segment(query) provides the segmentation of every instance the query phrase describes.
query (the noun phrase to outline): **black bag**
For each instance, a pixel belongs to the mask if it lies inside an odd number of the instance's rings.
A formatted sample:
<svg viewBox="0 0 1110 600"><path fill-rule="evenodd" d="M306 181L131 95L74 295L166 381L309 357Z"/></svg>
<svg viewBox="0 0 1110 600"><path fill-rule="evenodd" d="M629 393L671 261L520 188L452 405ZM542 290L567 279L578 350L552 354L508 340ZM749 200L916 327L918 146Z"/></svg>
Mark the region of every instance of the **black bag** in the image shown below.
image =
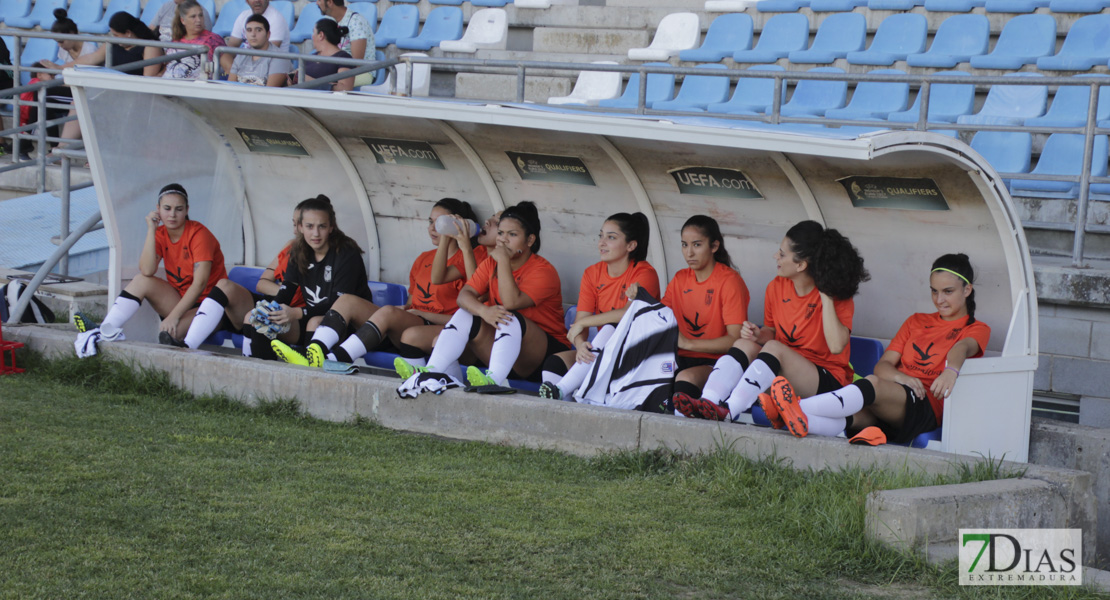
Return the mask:
<svg viewBox="0 0 1110 600"><path fill-rule="evenodd" d="M26 286L22 281L12 281L0 288L0 322L9 322L10 311L15 305ZM21 318L20 323L54 323L55 315L41 300L32 296L31 301Z"/></svg>

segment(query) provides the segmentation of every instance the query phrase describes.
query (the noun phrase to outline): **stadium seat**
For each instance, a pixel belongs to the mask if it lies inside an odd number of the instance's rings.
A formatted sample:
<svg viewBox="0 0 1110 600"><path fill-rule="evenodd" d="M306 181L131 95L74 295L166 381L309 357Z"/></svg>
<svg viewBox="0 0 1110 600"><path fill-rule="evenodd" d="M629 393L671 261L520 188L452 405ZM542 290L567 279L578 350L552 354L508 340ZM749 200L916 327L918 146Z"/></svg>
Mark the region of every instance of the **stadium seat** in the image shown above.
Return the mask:
<svg viewBox="0 0 1110 600"><path fill-rule="evenodd" d="M797 64L832 64L836 59L845 57L850 52L864 50L866 43L866 19L862 14L847 12L829 15L822 23L815 35L813 43L809 49L793 51L788 54L789 62Z"/></svg>
<svg viewBox="0 0 1110 600"><path fill-rule="evenodd" d="M847 100L847 81L830 81L808 80L803 79L796 84L793 94L788 102L781 107L781 115L798 117L809 116L823 116L828 109L844 107ZM834 67L817 67L807 71L807 73L845 73L842 69Z"/></svg>
<svg viewBox="0 0 1110 600"><path fill-rule="evenodd" d="M954 123L960 116L970 114L974 107L975 95L975 86L970 84L959 84L933 83L931 87L927 118L929 122L941 122ZM895 122L912 123L919 121L921 95L919 92L914 102L908 110L889 114L887 120ZM939 72L935 75L956 76L967 76L971 74L961 71Z"/></svg>
<svg viewBox="0 0 1110 600"><path fill-rule="evenodd" d="M974 8L979 8L985 5L986 0L925 0L924 7L925 11L938 12L947 12L968 13Z"/></svg>
<svg viewBox="0 0 1110 600"><path fill-rule="evenodd" d="M801 8L810 6L810 0L759 0L756 5L757 12L796 12Z"/></svg>
<svg viewBox="0 0 1110 600"><path fill-rule="evenodd" d="M1057 133L1050 135L1044 145L1038 161L1031 174L1079 176L1082 168L1085 137L1080 134L1069 134ZM1071 182L1036 180L1023 180L1013 179L1011 185L1014 195L1059 198L1074 198L1078 196L1079 183ZM1094 137L1094 145L1091 160L1091 176L1101 177L1107 174L1108 142L1106 135L1099 135Z"/></svg>
<svg viewBox="0 0 1110 600"><path fill-rule="evenodd" d="M512 0L470 0L470 4L475 7L503 7L512 2Z"/></svg>
<svg viewBox="0 0 1110 600"><path fill-rule="evenodd" d="M393 3L396 4L404 3L411 4L416 4L420 1L418 0L394 0Z"/></svg>
<svg viewBox="0 0 1110 600"><path fill-rule="evenodd" d="M718 62L733 55L734 52L751 48L753 37L753 21L749 15L742 13L731 13L716 17L710 24L701 47L681 51L678 56L681 61L694 62Z"/></svg>
<svg viewBox="0 0 1110 600"><path fill-rule="evenodd" d="M848 53L847 60L850 64L857 64L883 66L890 66L896 61L906 59L908 55L922 53L925 49L927 33L927 20L923 15L912 13L890 15L880 23L868 50Z"/></svg>
<svg viewBox="0 0 1110 600"><path fill-rule="evenodd" d="M722 114L762 114L770 112L774 97L774 87L775 80L770 78L740 78L737 82L733 95L727 102L709 104L706 108L707 112ZM783 67L776 65L756 65L749 68L748 71L785 71ZM787 86L784 81L781 90L780 106L785 103Z"/></svg>
<svg viewBox="0 0 1110 600"><path fill-rule="evenodd" d="M506 49L508 27L506 10L498 8L485 8L477 11L471 16L469 23L461 39L457 40L445 40L440 43L440 49L445 52L473 53L480 49L498 49L502 50Z"/></svg>
<svg viewBox="0 0 1110 600"><path fill-rule="evenodd" d="M985 5L985 11L989 13L1033 13L1037 8L1048 7L1050 0L986 0Z"/></svg>
<svg viewBox="0 0 1110 600"><path fill-rule="evenodd" d="M0 3L0 23L7 23L7 19L18 19L26 16L31 11L31 0L6 0ZM156 2L158 0L151 0Z"/></svg>
<svg viewBox="0 0 1110 600"><path fill-rule="evenodd" d="M290 31L290 41L294 44L300 44L312 37L314 30L315 24L322 16L317 3L307 3L301 10L300 16L295 25Z"/></svg>
<svg viewBox="0 0 1110 600"><path fill-rule="evenodd" d="M1047 104L1047 85L993 85L989 91L981 109L975 114L958 117L957 123L962 124L997 125L1021 125L1027 119L1044 114ZM1019 72L1007 74L1006 77L1044 77L1038 73Z"/></svg>
<svg viewBox="0 0 1110 600"><path fill-rule="evenodd" d="M1081 17L1071 25L1062 46L1056 55L1039 58L1036 64L1040 70L1067 70L1086 71L1097 65L1105 66L1110 58L1110 14L1100 14Z"/></svg>
<svg viewBox="0 0 1110 600"><path fill-rule="evenodd" d="M867 4L869 10L884 10L907 11L917 6L922 6L925 0L869 0Z"/></svg>
<svg viewBox="0 0 1110 600"><path fill-rule="evenodd" d="M379 48L383 48L401 39L416 37L419 25L419 11L416 6L408 5L394 5L389 8L382 17L381 22L375 35L375 45Z"/></svg>
<svg viewBox="0 0 1110 600"><path fill-rule="evenodd" d="M398 306L403 306L407 303L408 295L408 291L406 287L402 285L376 281L368 281L368 286L371 291L373 303L379 306L391 305Z"/></svg>
<svg viewBox="0 0 1110 600"><path fill-rule="evenodd" d="M741 12L746 10L751 7L753 8L757 4L758 0L706 0L704 7L705 12Z"/></svg>
<svg viewBox="0 0 1110 600"><path fill-rule="evenodd" d="M36 0L33 6L25 16L5 16L4 25L9 28L30 29L40 26L48 30L54 21L53 11L58 8L67 8L67 0ZM0 4L8 4L6 0Z"/></svg>
<svg viewBox="0 0 1110 600"><path fill-rule="evenodd" d="M212 29L213 32L220 36L225 38L229 37L239 14L248 9L248 7L245 0L228 0L221 8Z"/></svg>
<svg viewBox="0 0 1110 600"><path fill-rule="evenodd" d="M685 12L668 14L660 22L656 30L655 35L648 47L644 48L633 48L628 50L628 58L632 60L650 61L663 61L677 55L683 50L694 48L697 44L700 37L699 17L695 13Z"/></svg>
<svg viewBox="0 0 1110 600"><path fill-rule="evenodd" d="M453 6L440 6L431 10L425 20L423 27L418 36L396 40L395 44L399 49L418 50L428 50L439 45L442 40L459 40L463 34L463 13L461 8Z"/></svg>
<svg viewBox="0 0 1110 600"><path fill-rule="evenodd" d="M546 9L551 7L551 0L516 0L513 5L518 9L522 8L539 9Z"/></svg>
<svg viewBox="0 0 1110 600"><path fill-rule="evenodd" d="M83 28L79 25L79 31L88 34L106 35L109 31L109 21L111 17L118 12L126 12L137 17L140 15L140 4L139 0L111 0L104 11L101 19Z"/></svg>
<svg viewBox="0 0 1110 600"><path fill-rule="evenodd" d="M88 28L93 26L103 17L103 5L101 0L71 0L67 15L77 26L79 32L85 33ZM48 29L53 21L43 24L43 29Z"/></svg>
<svg viewBox="0 0 1110 600"><path fill-rule="evenodd" d="M909 83L863 81L857 84L850 102L846 107L832 109L825 112L825 117L836 119L865 120L879 120L884 119L891 113L905 110L909 101ZM906 75L903 71L895 69L881 69L868 72L873 75Z"/></svg>
<svg viewBox="0 0 1110 600"><path fill-rule="evenodd" d="M558 105L573 105L596 106L600 100L617 98L620 94L622 77L620 72L590 71L581 71L571 92L568 96L552 97L547 100L547 104ZM600 64L617 65L615 61L594 61L590 64Z"/></svg>
<svg viewBox="0 0 1110 600"><path fill-rule="evenodd" d="M437 5L460 6L463 2L463 0L429 0L430 5Z"/></svg>
<svg viewBox="0 0 1110 600"><path fill-rule="evenodd" d="M422 96L428 96L430 92L431 65L426 63L415 63L413 69L413 93L409 94L407 87L407 76L408 64L400 61L395 67L398 80L395 91L399 95ZM359 87L359 91L368 93L389 94L390 90L390 80L393 70L383 69L376 73L386 72L385 79L376 78L373 85ZM428 55L421 53L405 53L400 56L426 57ZM385 55L379 50L376 54L382 54L378 60L384 60Z"/></svg>
<svg viewBox="0 0 1110 600"><path fill-rule="evenodd" d="M815 13L820 12L846 12L851 11L855 8L867 6L867 0L812 0L810 4L810 10Z"/></svg>
<svg viewBox="0 0 1110 600"><path fill-rule="evenodd" d="M371 26L372 30L377 31L378 25L378 6L375 4L376 0L371 1L367 1L348 3L348 8L353 11L365 17Z"/></svg>
<svg viewBox="0 0 1110 600"><path fill-rule="evenodd" d="M287 29L292 27L296 21L295 18L294 3L290 0L273 0L270 4L275 7L285 20Z"/></svg>
<svg viewBox="0 0 1110 600"><path fill-rule="evenodd" d="M661 100L652 103L651 108L655 110L679 111L695 109L704 110L708 104L722 102L728 98L730 83L728 76L686 75L683 81L680 90L673 100ZM713 64L698 65L696 69L713 70L726 70L725 65Z"/></svg>
<svg viewBox="0 0 1110 600"><path fill-rule="evenodd" d="M1068 127L1082 127L1086 123L1089 105L1090 89L1086 86L1060 86L1057 90L1048 111L1042 116L1025 119L1025 125L1029 126L1063 128ZM1101 87L1099 93L1099 98L1096 109L1095 122L1110 119L1110 87ZM1107 77L1106 75L1092 74L1083 74L1082 77Z"/></svg>
<svg viewBox="0 0 1110 600"><path fill-rule="evenodd" d="M1055 19L1051 15L1037 14L1022 14L1008 20L999 36L994 48L988 55L974 56L970 59L971 66L977 69L992 69L1017 70L1028 64L1035 64L1039 58L1050 56L1056 51L1057 27Z"/></svg>
<svg viewBox="0 0 1110 600"><path fill-rule="evenodd" d="M214 0L197 0L202 7L212 19L215 19L217 14L214 2ZM166 0L169 1L173 0Z"/></svg>
<svg viewBox="0 0 1110 600"><path fill-rule="evenodd" d="M733 54L733 60L738 63L773 63L782 58L786 58L790 52L806 49L809 39L809 27L808 18L802 14L786 14L776 14L766 21L754 49L738 51Z"/></svg>
<svg viewBox="0 0 1110 600"><path fill-rule="evenodd" d="M971 147L982 155L998 173L1028 173L1031 165L1032 143L1032 134L1025 132L1010 132L982 131L975 134L971 142ZM1012 180L1003 179L1004 185L1009 186Z"/></svg>
<svg viewBox="0 0 1110 600"><path fill-rule="evenodd" d="M56 60L59 48L57 43L54 40L46 38L25 38L20 60L21 66L26 68L31 67L40 60ZM21 85L28 84L33 75L24 70L21 74Z"/></svg>
<svg viewBox="0 0 1110 600"><path fill-rule="evenodd" d="M990 26L987 17L977 14L961 14L952 16L942 22L933 38L932 44L926 52L908 56L906 60L909 66L944 68L952 68L960 63L967 62L974 56L984 55L988 50L990 39Z"/></svg>
<svg viewBox="0 0 1110 600"><path fill-rule="evenodd" d="M1050 0L1049 5L1050 11L1056 13L1097 13L1110 6L1110 0Z"/></svg>
<svg viewBox="0 0 1110 600"><path fill-rule="evenodd" d="M875 339L853 336L850 339L850 350L851 364L854 372L860 378L865 377L874 373L874 368L884 352L884 348L881 342Z"/></svg>
<svg viewBox="0 0 1110 600"><path fill-rule="evenodd" d="M646 78L645 105L650 108L654 102L668 100L674 96L675 75L667 73L649 73ZM604 108L633 109L637 108L639 99L640 73L632 73L629 78L623 94L618 98L599 101L598 106ZM646 63L642 66L657 67L671 67L669 63Z"/></svg>

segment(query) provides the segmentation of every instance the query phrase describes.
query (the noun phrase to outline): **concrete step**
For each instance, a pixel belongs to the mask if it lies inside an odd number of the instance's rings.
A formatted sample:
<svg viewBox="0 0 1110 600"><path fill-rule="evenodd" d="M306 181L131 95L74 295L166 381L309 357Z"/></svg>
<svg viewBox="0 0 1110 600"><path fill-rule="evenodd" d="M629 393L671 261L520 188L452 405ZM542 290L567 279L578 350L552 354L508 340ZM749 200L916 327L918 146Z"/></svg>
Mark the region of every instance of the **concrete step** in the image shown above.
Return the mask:
<svg viewBox="0 0 1110 600"><path fill-rule="evenodd" d="M1058 223L1074 223L1076 219L1077 200L1072 199L1033 198L1014 196L1014 203L1023 222ZM1038 254L1071 256L1074 241L1074 232L1036 227L1026 227L1025 232L1032 251ZM1110 259L1110 234L1106 233L1087 231L1084 243L1084 255L1093 259ZM1088 213L1088 225L1110 226L1110 203L1092 200L1089 204Z"/></svg>
<svg viewBox="0 0 1110 600"><path fill-rule="evenodd" d="M471 73L460 73L456 76L455 87L455 97L463 99L479 99L495 101L515 102L517 98L517 77L513 75L506 75ZM525 101L544 103L550 97L565 96L570 93L574 81L574 77L557 77L531 76L526 79L525 92Z"/></svg>
<svg viewBox="0 0 1110 600"><path fill-rule="evenodd" d="M630 48L646 47L651 41L648 31L636 30L548 27L536 27L533 33L533 51L551 53L612 54L626 54Z"/></svg>
<svg viewBox="0 0 1110 600"><path fill-rule="evenodd" d="M5 192L4 197L15 197L38 193L38 187L40 172L38 166L30 166L2 173L0 173L0 192ZM51 191L60 190L62 186L61 166L56 165L46 167L45 191ZM74 165L71 169L71 186L76 186L92 182L91 174L81 161L81 167ZM9 153L0 158L0 167L8 166L12 161L12 157Z"/></svg>

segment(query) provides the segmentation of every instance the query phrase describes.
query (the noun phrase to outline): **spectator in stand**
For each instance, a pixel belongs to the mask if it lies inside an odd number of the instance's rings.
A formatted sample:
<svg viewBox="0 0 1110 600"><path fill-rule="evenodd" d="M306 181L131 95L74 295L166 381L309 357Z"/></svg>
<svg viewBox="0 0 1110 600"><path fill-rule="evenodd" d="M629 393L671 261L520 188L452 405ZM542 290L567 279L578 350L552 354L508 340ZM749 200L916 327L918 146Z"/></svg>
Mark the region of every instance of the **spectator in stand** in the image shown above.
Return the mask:
<svg viewBox="0 0 1110 600"><path fill-rule="evenodd" d="M229 81L261 86L280 87L285 85L289 74L292 70L292 63L289 59L241 55L236 55L228 77ZM269 22L263 15L254 14L248 17L244 30L249 47L258 50L281 51L281 48L269 41Z"/></svg>
<svg viewBox="0 0 1110 600"><path fill-rule="evenodd" d="M332 18L337 21L340 27L345 27L349 30L341 39L339 47L357 59L374 58L374 35L372 27L368 20L362 15L346 7L345 0L317 0L317 5L323 16ZM374 72L368 72L355 77L354 86L372 85L374 78Z"/></svg>
<svg viewBox="0 0 1110 600"><path fill-rule="evenodd" d="M265 16L270 26L269 40L278 47L283 49L287 48L290 36L289 31L289 24L277 9L270 6L269 0L247 0L248 8L240 14L233 25L231 33L226 42L227 46L242 47L246 36L245 28L248 17L253 14ZM234 59L233 55L228 54L221 57L221 68L229 73Z"/></svg>
<svg viewBox="0 0 1110 600"><path fill-rule="evenodd" d="M341 27L331 18L321 18L316 24L312 40L313 46L319 56L342 58L351 58L350 54L340 49L338 45L347 31L345 27ZM314 61L308 61L305 70L305 79L309 81L349 70L350 67L337 64ZM349 91L353 88L354 78L349 77L330 84L331 91Z"/></svg>
<svg viewBox="0 0 1110 600"><path fill-rule="evenodd" d="M149 26L150 30L157 34L161 41L168 42L173 40L173 24L176 19L176 11L177 7L183 0L164 1ZM202 8L204 19L204 29L211 30L213 26L213 20L211 15L206 8Z"/></svg>
<svg viewBox="0 0 1110 600"><path fill-rule="evenodd" d="M224 45L223 40L220 36L205 28L205 21L202 7L194 0L183 0L177 7L177 19L173 26L173 42L203 45L208 47L208 60L212 59L215 48ZM201 55L191 55L169 62L166 66L162 76L166 78L179 79L199 79L203 74ZM165 53L170 54L180 53L184 51L169 47Z"/></svg>
<svg viewBox="0 0 1110 600"><path fill-rule="evenodd" d="M162 65L151 65L144 68L120 68L127 64L157 57L163 55L162 49L154 46L129 45L125 42L102 45L93 52L80 56L74 61L78 65L97 65L106 64L106 55L110 50L112 68L131 74L157 76L162 68ZM138 39L152 41L160 38L138 19L124 10L112 15L109 21L109 36L125 39Z"/></svg>
<svg viewBox="0 0 1110 600"><path fill-rule="evenodd" d="M77 64L103 64L103 51L97 53L98 49L97 43L72 40L60 40L58 43L59 49L56 63L45 60L40 61L40 66L52 69L63 69L72 67ZM59 8L54 11L55 21L51 28L51 33L75 35L79 34L78 28L75 22L68 18L67 10ZM65 123L62 127L60 137L74 140L82 138L79 122L75 119ZM52 101L72 103L71 94L67 86L53 89L50 93ZM99 62L92 62L90 58L95 54L99 54L100 58ZM40 74L39 79L44 80L51 79L44 74ZM68 116L76 116L75 110L71 109ZM67 144L59 144L63 147Z"/></svg>

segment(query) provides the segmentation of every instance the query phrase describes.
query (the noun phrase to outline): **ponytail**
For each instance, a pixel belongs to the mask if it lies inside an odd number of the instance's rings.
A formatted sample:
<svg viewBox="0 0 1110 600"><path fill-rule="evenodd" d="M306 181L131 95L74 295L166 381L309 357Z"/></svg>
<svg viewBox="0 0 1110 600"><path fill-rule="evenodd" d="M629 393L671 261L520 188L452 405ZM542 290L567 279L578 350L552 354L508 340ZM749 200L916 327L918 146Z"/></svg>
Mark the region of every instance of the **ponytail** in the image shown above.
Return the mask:
<svg viewBox="0 0 1110 600"><path fill-rule="evenodd" d="M950 272L958 277L965 286L973 284L975 280L975 274L968 256L962 253L944 255L936 259L932 265L930 273L938 271ZM975 322L975 291L973 287L971 294L965 299L969 325Z"/></svg>
<svg viewBox="0 0 1110 600"><path fill-rule="evenodd" d="M525 235L534 235L535 239L530 249L532 253L538 254L541 246L540 233L541 227L537 208L533 202L527 201L522 201L515 205L507 208L502 212L501 221L507 219L511 219L515 220L521 224L525 231Z"/></svg>
<svg viewBox="0 0 1110 600"><path fill-rule="evenodd" d="M717 221L711 217L699 214L691 217L685 222L681 229L684 230L690 227L695 227L704 235L709 239L710 243L718 242L718 249L713 255L716 262L735 269L731 261L730 256L725 247L724 239Z"/></svg>
<svg viewBox="0 0 1110 600"><path fill-rule="evenodd" d="M55 20L50 29L51 33L64 34L79 34L77 25L73 20L69 18L67 10L63 8L58 8L53 11L53 15Z"/></svg>
<svg viewBox="0 0 1110 600"><path fill-rule="evenodd" d="M615 223L625 237L626 243L634 241L638 244L629 254L629 258L634 263L646 260L650 235L650 227L647 217L641 212L633 213L617 213L610 216L605 220Z"/></svg>
<svg viewBox="0 0 1110 600"><path fill-rule="evenodd" d="M337 22L329 17L325 17L317 21L315 25L315 30L323 35L326 41L333 45L338 46L344 37L348 37L349 33L348 28L339 26Z"/></svg>
<svg viewBox="0 0 1110 600"><path fill-rule="evenodd" d="M839 300L849 299L856 295L861 283L871 278L864 266L864 262L858 251L847 238L834 229L826 229L815 221L808 220L798 223L789 230L785 236L790 240L795 262L805 261L809 263L807 270L819 291Z"/></svg>

